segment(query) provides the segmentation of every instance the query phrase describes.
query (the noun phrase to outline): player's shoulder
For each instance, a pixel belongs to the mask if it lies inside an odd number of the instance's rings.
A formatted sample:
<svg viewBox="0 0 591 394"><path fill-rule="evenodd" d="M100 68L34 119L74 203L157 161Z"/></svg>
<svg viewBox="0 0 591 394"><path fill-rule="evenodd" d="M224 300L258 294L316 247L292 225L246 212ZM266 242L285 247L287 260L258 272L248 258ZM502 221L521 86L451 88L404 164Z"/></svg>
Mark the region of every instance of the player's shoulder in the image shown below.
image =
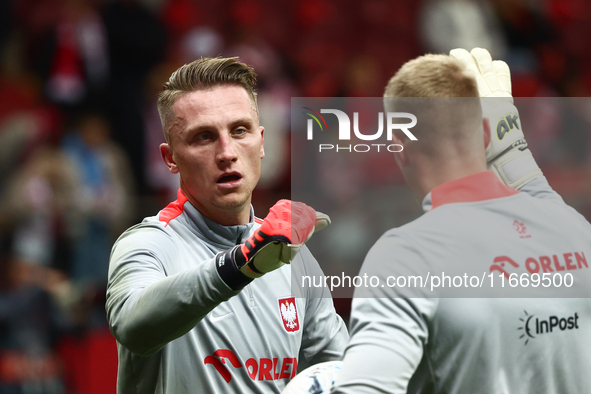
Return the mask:
<svg viewBox="0 0 591 394"><path fill-rule="evenodd" d="M379 238L370 250L370 254L376 257L383 256L396 256L399 260L408 257L426 256L432 253L439 253L443 250L451 250L451 243L461 243L463 239L471 239L475 237L480 237L483 232L491 231L489 228L491 220L500 219L498 207L493 209L485 204L477 203L455 203L440 206L429 211L417 218L403 225L389 229Z"/></svg>
<svg viewBox="0 0 591 394"><path fill-rule="evenodd" d="M452 229L465 229L481 225L488 225L491 220L497 219L506 216L510 216L517 212L524 212L539 209L540 205L539 199L534 198L524 193L516 193L511 195L475 201L465 201L448 203L432 208L416 219L404 225L392 230L393 232L414 233L444 232L449 234Z"/></svg>
<svg viewBox="0 0 591 394"><path fill-rule="evenodd" d="M574 208L566 203L558 194L552 191L554 195L551 195L547 198L541 198L524 193L527 199L526 204L528 210L548 218L548 220L563 221L586 231L591 230L591 224L585 216L584 216Z"/></svg>
<svg viewBox="0 0 591 394"><path fill-rule="evenodd" d="M158 215L145 218L139 223L130 227L120 235L114 244L113 249L122 248L128 249L132 248L157 250L174 242L174 230L166 223L158 219Z"/></svg>
<svg viewBox="0 0 591 394"><path fill-rule="evenodd" d="M420 232L415 220L405 225L388 230L380 237L376 241L369 250L363 262L362 270L369 272L381 272L384 265L388 265L387 262L396 261L416 261L416 256L422 254L422 246L425 242L423 240L425 234Z"/></svg>
<svg viewBox="0 0 591 394"><path fill-rule="evenodd" d="M147 234L151 233L164 235L165 234L169 234L172 232L172 228L169 223L166 222L159 219L158 215L146 217L139 223L127 229L123 234Z"/></svg>
<svg viewBox="0 0 591 394"><path fill-rule="evenodd" d="M415 219L398 227L394 227L386 231L380 238L378 242L396 243L398 246L402 246L406 243L414 244L418 240L426 238L431 234L447 233L451 227L457 224L461 216L469 215L468 211L464 210L457 210L457 207L449 209L449 207L443 206L427 212ZM458 217L458 211L460 214Z"/></svg>

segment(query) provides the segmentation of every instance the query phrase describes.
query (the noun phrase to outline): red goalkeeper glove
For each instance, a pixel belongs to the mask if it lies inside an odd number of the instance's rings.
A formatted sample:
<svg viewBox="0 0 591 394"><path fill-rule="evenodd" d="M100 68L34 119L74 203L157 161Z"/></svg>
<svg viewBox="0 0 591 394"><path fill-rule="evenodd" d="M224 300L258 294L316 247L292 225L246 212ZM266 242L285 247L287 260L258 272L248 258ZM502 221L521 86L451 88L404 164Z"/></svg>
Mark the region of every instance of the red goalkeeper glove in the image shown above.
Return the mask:
<svg viewBox="0 0 591 394"><path fill-rule="evenodd" d="M241 289L253 279L279 268L285 264L290 264L305 242L310 239L313 233L327 227L330 223L329 217L300 202L294 202L287 200L280 200L273 206L261 225L245 242L217 255L215 260L218 272L226 284L235 290Z"/></svg>

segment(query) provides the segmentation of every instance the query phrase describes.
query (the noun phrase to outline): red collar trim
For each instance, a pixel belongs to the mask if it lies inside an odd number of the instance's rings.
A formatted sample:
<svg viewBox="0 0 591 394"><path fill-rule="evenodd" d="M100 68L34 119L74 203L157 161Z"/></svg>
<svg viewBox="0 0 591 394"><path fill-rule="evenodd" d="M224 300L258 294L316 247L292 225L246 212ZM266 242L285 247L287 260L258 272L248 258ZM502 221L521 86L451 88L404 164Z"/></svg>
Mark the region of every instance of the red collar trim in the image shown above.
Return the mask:
<svg viewBox="0 0 591 394"><path fill-rule="evenodd" d="M444 204L464 202L475 202L510 196L519 193L519 191L502 183L492 171L484 171L450 181L444 183L434 188L431 192L432 209L436 208Z"/></svg>
<svg viewBox="0 0 591 394"><path fill-rule="evenodd" d="M187 201L187 198L179 188L177 195L177 200L168 204L169 205L159 212L159 220L165 222L165 226L169 224L170 221L182 214L184 205Z"/></svg>

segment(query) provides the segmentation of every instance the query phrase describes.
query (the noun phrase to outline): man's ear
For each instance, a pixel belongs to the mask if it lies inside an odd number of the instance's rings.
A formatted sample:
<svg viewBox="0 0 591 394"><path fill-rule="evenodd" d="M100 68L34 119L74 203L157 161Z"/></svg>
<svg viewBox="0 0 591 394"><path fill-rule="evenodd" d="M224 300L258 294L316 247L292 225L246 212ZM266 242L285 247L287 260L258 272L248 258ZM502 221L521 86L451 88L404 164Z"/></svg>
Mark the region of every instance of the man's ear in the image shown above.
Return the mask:
<svg viewBox="0 0 591 394"><path fill-rule="evenodd" d="M486 147L487 148L491 141L491 135L490 122L489 118L485 117L483 119L484 140L484 146L486 151Z"/></svg>
<svg viewBox="0 0 591 394"><path fill-rule="evenodd" d="M264 148L264 128L265 127L261 126L259 128L261 135L261 139L260 154L260 158L263 159L265 155Z"/></svg>
<svg viewBox="0 0 591 394"><path fill-rule="evenodd" d="M394 152L395 158L398 164L401 168L405 167L409 164L407 152L405 150L406 146L405 139L398 133L394 132L392 135L392 140L393 144L400 145L400 147L396 147L397 150L400 149L400 151Z"/></svg>
<svg viewBox="0 0 591 394"><path fill-rule="evenodd" d="M162 143L160 146L160 150L161 156L166 165L171 173L175 174L179 172L177 165L174 160L173 155L172 149L168 143Z"/></svg>

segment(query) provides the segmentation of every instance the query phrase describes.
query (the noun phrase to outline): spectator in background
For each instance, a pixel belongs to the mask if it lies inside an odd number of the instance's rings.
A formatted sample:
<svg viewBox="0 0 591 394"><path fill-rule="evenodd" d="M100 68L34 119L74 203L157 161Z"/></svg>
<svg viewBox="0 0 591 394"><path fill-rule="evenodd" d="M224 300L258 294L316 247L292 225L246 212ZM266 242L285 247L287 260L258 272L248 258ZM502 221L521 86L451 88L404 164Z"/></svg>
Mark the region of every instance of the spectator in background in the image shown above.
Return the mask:
<svg viewBox="0 0 591 394"><path fill-rule="evenodd" d="M120 147L111 140L109 126L104 116L98 113L89 112L81 115L72 131L63 138L62 147L69 161L68 167L74 170L78 181L75 192L75 203L79 214L74 225L73 248L71 274L74 281L89 284L101 288L106 285L109 255L112 243L128 224L133 214L132 194L133 184L128 158Z"/></svg>
<svg viewBox="0 0 591 394"><path fill-rule="evenodd" d="M116 0L107 4L103 10L103 19L106 29L109 48L110 71L109 102L109 118L113 131L112 136L129 155L133 176L140 192L145 192L144 162L144 126L142 118L142 109L144 102L145 82L153 67L163 60L166 34L159 20L139 0Z"/></svg>
<svg viewBox="0 0 591 394"><path fill-rule="evenodd" d="M10 0L0 0L0 48L3 48L5 43L10 35L13 28L13 24L12 22L14 17Z"/></svg>
<svg viewBox="0 0 591 394"><path fill-rule="evenodd" d="M56 394L64 392L60 364L54 348L57 337L67 329L72 321L68 315L69 308L77 301L75 292L66 274L69 248L68 219L72 215L76 177L63 154L53 147L40 147L34 151L26 162L7 183L2 204L6 221L12 225L12 245L7 264L5 285L0 292L0 393L15 393Z"/></svg>
<svg viewBox="0 0 591 394"><path fill-rule="evenodd" d="M93 0L63 0L59 5L56 19L50 33L45 38L40 48L38 61L35 65L44 79L45 84L44 88L46 96L53 102L58 104L67 110L74 110L83 103L90 101L99 102L104 98L105 91L109 78L109 55L106 32L104 24Z"/></svg>
<svg viewBox="0 0 591 394"><path fill-rule="evenodd" d="M419 32L422 36L423 46L427 52L440 53L448 53L452 48L463 47L467 48L478 47L488 48L494 58L503 57L506 49L506 42L500 25L493 8L488 1L468 0L429 0L424 2L422 9L419 15L420 20L419 27Z"/></svg>

